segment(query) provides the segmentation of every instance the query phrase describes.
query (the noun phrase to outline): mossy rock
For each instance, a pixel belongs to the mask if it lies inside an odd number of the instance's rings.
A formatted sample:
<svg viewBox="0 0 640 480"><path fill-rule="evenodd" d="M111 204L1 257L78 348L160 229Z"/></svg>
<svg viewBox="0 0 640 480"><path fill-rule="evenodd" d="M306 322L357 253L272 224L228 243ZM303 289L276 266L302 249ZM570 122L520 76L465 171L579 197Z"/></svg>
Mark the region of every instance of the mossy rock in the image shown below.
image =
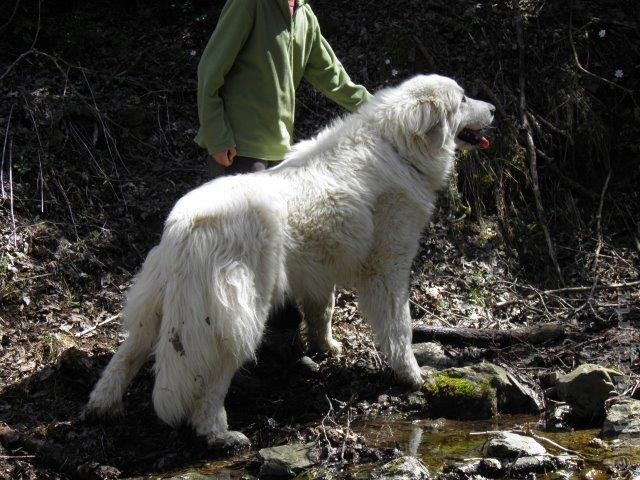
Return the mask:
<svg viewBox="0 0 640 480"><path fill-rule="evenodd" d="M435 376L424 383L422 390L428 400L427 410L430 415L455 419L484 419L493 417L497 412L497 400L495 391L486 380L478 379L470 379L449 371L435 374Z"/></svg>
<svg viewBox="0 0 640 480"><path fill-rule="evenodd" d="M502 367L490 363L484 362L479 364L463 367L447 369L430 374L422 389L427 399L427 413L431 416L442 416L455 419L481 419L490 418L497 413L532 413L539 412L544 406L541 395L520 382L515 376Z"/></svg>

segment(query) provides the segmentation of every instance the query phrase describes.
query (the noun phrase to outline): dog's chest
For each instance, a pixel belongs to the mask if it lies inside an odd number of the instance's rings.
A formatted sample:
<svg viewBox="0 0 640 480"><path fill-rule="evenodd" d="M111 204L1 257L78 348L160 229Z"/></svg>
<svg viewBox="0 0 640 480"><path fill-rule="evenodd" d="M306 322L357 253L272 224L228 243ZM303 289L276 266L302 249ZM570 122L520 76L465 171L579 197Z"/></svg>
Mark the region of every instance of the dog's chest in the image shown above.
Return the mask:
<svg viewBox="0 0 640 480"><path fill-rule="evenodd" d="M341 191L314 191L306 195L290 199L288 203L287 225L291 244L291 254L302 259L306 262L316 262L324 264L339 264L345 267L358 262L366 256L373 232L372 210L356 195Z"/></svg>

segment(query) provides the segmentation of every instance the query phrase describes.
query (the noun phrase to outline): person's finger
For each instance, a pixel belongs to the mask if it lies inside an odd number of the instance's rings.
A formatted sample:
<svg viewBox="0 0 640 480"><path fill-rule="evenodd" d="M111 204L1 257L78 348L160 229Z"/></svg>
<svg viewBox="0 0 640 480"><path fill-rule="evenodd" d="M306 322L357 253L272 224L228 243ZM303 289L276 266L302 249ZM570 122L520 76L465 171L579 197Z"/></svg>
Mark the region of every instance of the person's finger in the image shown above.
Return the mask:
<svg viewBox="0 0 640 480"><path fill-rule="evenodd" d="M234 159L237 155L237 151L236 148L233 147L229 149L227 153L229 158L232 163Z"/></svg>

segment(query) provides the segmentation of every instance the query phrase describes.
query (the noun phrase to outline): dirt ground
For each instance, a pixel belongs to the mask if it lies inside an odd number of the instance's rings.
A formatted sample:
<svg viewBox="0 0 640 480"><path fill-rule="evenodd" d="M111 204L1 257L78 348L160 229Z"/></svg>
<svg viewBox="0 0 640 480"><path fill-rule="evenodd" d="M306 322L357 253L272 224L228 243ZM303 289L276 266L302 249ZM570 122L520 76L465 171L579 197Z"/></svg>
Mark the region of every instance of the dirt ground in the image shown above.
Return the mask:
<svg viewBox="0 0 640 480"><path fill-rule="evenodd" d="M116 467L124 477L156 477L198 467L216 458L190 430L173 430L157 420L151 404L152 374L147 364L125 396L125 418L96 425L78 419L94 382L122 338L118 316L126 289L149 248L159 239L163 221L174 200L209 178L204 155L192 142L197 126L195 105L196 69L199 55L215 23L222 2L43 2L17 2L16 15L0 32L9 47L0 54L0 139L4 144L0 206L0 425L63 454L62 463L24 448L0 449L0 478L29 479L95 478L98 466ZM530 81L541 87L528 89L542 131L536 134L542 164L541 182L564 284L557 281L536 216L524 145L517 128L518 48L512 26L513 8L496 4L432 2L426 9L417 1L384 2L384 13L363 10L359 2L323 1L313 2L325 33L353 78L374 90L422 71L437 71L457 78L470 91L499 105L492 151L460 158L457 178L442 198L415 263L411 287L412 313L416 325L509 329L553 321L566 322L575 334L562 342L533 346L525 343L502 349L444 348L461 362L486 359L509 366L534 382L538 374L551 370L568 371L585 361L618 367L630 376L623 389L635 393L639 376L640 232L637 154L638 107L633 96L617 90L637 90L638 19L629 1L601 12L599 2L576 2L573 18L577 46L589 69L619 86L613 88L596 79L579 77L567 41L567 9L524 1ZM407 392L396 386L385 361L377 354L353 291L339 292L333 330L346 349L339 357L314 357L321 369L315 374L268 350L235 379L227 403L231 426L247 434L256 448L316 438L324 448L345 444L347 455L325 458L331 464L378 462L393 454L388 449L373 448L349 426L370 417L408 411ZM305 84L300 91L297 119L298 138L309 136L341 111ZM234 469L255 472L252 453L229 460ZM560 175L549 157L562 158ZM562 107L575 106L566 116Z"/></svg>

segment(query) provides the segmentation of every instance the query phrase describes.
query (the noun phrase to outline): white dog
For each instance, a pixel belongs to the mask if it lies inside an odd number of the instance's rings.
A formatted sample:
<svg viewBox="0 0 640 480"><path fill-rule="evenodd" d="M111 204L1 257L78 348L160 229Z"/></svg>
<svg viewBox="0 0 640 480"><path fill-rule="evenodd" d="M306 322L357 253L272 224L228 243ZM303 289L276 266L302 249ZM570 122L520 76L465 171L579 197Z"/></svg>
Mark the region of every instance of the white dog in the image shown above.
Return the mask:
<svg viewBox="0 0 640 480"><path fill-rule="evenodd" d="M269 311L287 292L302 305L312 349L339 353L342 345L331 337L334 285L355 287L359 292L359 307L371 325L379 345L399 380L417 388L421 383L420 369L412 353L408 287L411 263L417 251L420 237L432 211L437 191L446 184L453 163L455 149L489 146L479 131L493 122L493 105L466 97L462 88L449 78L432 75L415 77L396 87L382 90L366 105L322 131L316 138L298 143L283 164L269 171L217 179L190 192L178 201L167 219L160 244L151 250L129 293L123 315L129 335L113 357L91 395L86 413L107 416L122 411L122 393L152 351L155 355L154 408L161 419L172 426L187 421L214 447L246 446L250 441L240 432L228 431L224 400L232 378L241 365L255 356Z"/></svg>

